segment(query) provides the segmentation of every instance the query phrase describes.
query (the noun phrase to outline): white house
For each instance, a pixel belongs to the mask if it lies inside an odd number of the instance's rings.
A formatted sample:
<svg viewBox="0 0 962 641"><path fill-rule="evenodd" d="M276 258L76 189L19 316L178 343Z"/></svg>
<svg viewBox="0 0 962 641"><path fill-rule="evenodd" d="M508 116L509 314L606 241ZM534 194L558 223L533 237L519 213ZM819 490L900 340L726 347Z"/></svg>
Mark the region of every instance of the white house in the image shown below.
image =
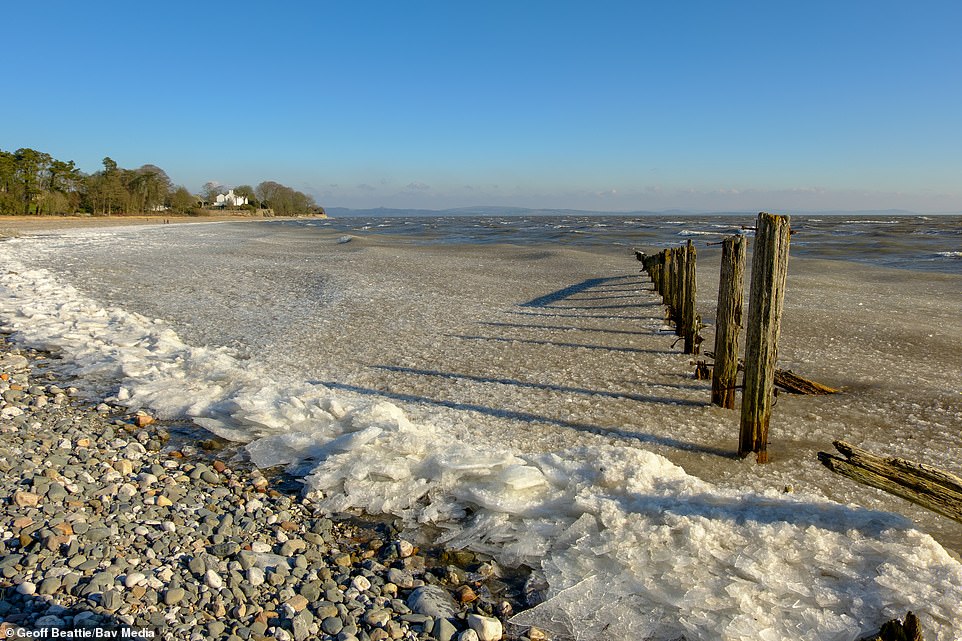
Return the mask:
<svg viewBox="0 0 962 641"><path fill-rule="evenodd" d="M248 204L248 198L243 196L239 196L234 193L233 189L230 189L227 194L218 194L216 197L215 207L225 207L229 206L236 207Z"/></svg>

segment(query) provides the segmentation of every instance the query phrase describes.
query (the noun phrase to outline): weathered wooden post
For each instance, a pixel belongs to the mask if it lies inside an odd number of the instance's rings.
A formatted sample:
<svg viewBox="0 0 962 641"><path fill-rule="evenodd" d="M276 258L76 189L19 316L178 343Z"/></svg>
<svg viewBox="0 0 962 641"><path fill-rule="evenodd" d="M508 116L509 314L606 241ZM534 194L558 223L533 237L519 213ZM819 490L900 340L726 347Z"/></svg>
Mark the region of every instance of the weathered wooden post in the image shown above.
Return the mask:
<svg viewBox="0 0 962 641"><path fill-rule="evenodd" d="M682 251L684 257L682 265L682 289L680 309L680 334L684 339L684 354L698 354L697 331L698 333L696 309L696 251L690 239Z"/></svg>
<svg viewBox="0 0 962 641"><path fill-rule="evenodd" d="M746 260L745 241L744 236L732 236L724 240L722 254L715 327L714 362L712 377L711 403L727 409L734 409L735 405L738 364L738 336L741 328L743 301L743 283Z"/></svg>
<svg viewBox="0 0 962 641"><path fill-rule="evenodd" d="M663 295L663 276L662 278L664 259L663 251L658 254L649 258L648 267L648 271L652 281L655 290L659 295Z"/></svg>
<svg viewBox="0 0 962 641"><path fill-rule="evenodd" d="M681 335L682 327L682 307L684 282L683 278L684 270L684 264L686 257L682 248L673 248L671 252L673 259L672 263L674 272L673 276L672 307L671 312L676 335Z"/></svg>
<svg viewBox="0 0 962 641"><path fill-rule="evenodd" d="M676 256L673 248L669 248L664 251L665 257L665 290L663 293L663 302L666 307L667 318L674 322L675 294L677 278L676 261Z"/></svg>
<svg viewBox="0 0 962 641"><path fill-rule="evenodd" d="M753 254L750 296L747 326L744 386L742 401L739 455L743 457L754 451L758 463L766 463L768 459L767 450L768 429L774 395L774 380L776 357L787 274L789 252L790 218L761 212L758 216Z"/></svg>
<svg viewBox="0 0 962 641"><path fill-rule="evenodd" d="M684 254L682 250L678 248L673 248L669 250L672 257L673 281L672 296L670 314L675 330L675 334L680 336L681 332L681 310L683 281L682 277L683 271Z"/></svg>
<svg viewBox="0 0 962 641"><path fill-rule="evenodd" d="M660 274L659 293L662 297L663 304L665 304L666 298L666 290L668 286L668 281L669 279L667 265L667 252L664 250L659 253L659 268Z"/></svg>

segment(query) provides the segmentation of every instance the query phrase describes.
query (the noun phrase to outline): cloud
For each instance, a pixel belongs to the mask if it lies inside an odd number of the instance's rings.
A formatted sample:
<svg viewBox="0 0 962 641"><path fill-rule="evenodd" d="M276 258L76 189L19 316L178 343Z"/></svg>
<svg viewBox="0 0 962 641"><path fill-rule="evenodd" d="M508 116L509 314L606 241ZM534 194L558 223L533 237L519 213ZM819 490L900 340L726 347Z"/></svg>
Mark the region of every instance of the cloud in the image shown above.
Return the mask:
<svg viewBox="0 0 962 641"><path fill-rule="evenodd" d="M420 191L430 190L430 185L422 182L412 182L407 185L406 188L411 190Z"/></svg>
<svg viewBox="0 0 962 641"><path fill-rule="evenodd" d="M365 183L361 183L356 186L357 189L363 191L375 191L376 187L373 186Z"/></svg>

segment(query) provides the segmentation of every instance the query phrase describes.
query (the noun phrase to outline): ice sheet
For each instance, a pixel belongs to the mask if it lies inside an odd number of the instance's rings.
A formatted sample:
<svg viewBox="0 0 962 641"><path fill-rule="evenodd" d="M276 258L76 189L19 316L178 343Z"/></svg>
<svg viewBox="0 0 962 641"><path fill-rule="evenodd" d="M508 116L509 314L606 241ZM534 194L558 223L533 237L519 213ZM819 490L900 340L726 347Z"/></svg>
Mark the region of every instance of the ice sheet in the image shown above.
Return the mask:
<svg viewBox="0 0 962 641"><path fill-rule="evenodd" d="M23 239L0 245L6 269L0 280L0 319L26 343L62 352L92 386L106 387L130 407L148 407L165 416L189 416L223 436L247 442L252 459L260 466L284 464L306 472L306 481L330 511L358 508L397 515L413 526L429 523L441 529L443 543L491 552L507 563L528 563L548 581L544 603L515 619L583 639L854 639L911 608L927 621L927 637L949 640L962 635L962 568L935 541L901 516L832 502L785 469L758 470L748 463L722 459L717 463L724 485L701 480L647 447L686 453L682 461L714 457L699 434L725 430L720 413L694 403L703 390L674 375L678 355L650 350L661 322L657 315L617 327L630 342L615 345L638 359L594 371L609 382L587 381L584 364L596 353L591 331L568 329L566 314L598 315L582 309L592 297L631 296L631 303L646 302L629 277L612 278L609 293L587 289L560 308L530 307L521 311L552 316L491 319L511 332L499 367L513 369L530 354L543 354L542 375L470 373L415 360L416 348L393 337L401 356L374 372L379 376L403 374L441 383L452 402L425 408L422 389L371 395L372 373L342 367L355 343L314 342L312 348L335 361L298 368L276 350L281 330L264 327L271 354L248 342L234 349L228 340L202 345L186 339L169 323L94 299L66 283L51 268L60 257L79 256L86 268L105 254L125 258L117 239L146 248L149 232L66 236L42 241ZM404 274L371 274L344 252L329 259L328 268L355 268L355 279L300 277L294 285L268 279L268 289L244 280L251 289L235 316L199 294L204 280L220 280L208 270L200 280L175 271L205 327L182 326L194 337L215 337L210 318L241 324L280 310L288 321L302 312L275 291L277 306L269 297L270 287L300 289L310 280L323 290L306 305L337 322L346 309L367 319L369 301L378 306L388 286L401 301L391 312L392 326L410 329L415 340L420 321L442 322L449 293L430 279L408 288ZM895 398L875 410L858 398L840 401L833 414L815 411L810 431L836 432L823 424L904 409ZM919 428L945 434L958 427L954 406L929 398L907 409ZM625 402L648 413L613 425L605 407ZM483 335L458 328L462 339L446 338L473 359ZM371 335L374 345L359 360L384 364L384 339ZM650 384L618 392L618 377L651 378ZM583 361L551 360L554 348L581 353ZM546 338L509 323L555 327ZM533 409L551 394L553 410L536 417ZM470 314L483 319L488 300L482 294ZM104 288L119 299L132 282ZM926 386L943 384L937 377L920 373ZM250 306L250 297L265 296L264 309ZM657 425L668 418L678 423L669 433ZM800 363L811 362L801 347L792 354ZM645 342L631 333L641 328L652 330ZM287 331L303 339L305 329L288 325ZM898 357L880 349L875 362ZM146 285L128 304L154 291ZM922 332L939 332L937 317ZM785 479L800 491L782 493ZM309 357L301 349L285 356Z"/></svg>

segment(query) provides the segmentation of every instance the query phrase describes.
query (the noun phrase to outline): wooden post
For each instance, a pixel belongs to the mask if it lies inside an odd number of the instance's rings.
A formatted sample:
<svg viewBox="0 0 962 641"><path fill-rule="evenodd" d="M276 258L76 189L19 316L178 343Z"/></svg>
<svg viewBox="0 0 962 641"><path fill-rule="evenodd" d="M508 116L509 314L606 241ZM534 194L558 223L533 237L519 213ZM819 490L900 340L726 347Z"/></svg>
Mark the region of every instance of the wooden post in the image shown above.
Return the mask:
<svg viewBox="0 0 962 641"><path fill-rule="evenodd" d="M743 283L746 260L745 241L744 236L733 236L725 239L723 245L715 327L714 359L711 399L712 404L728 409L734 409L735 405L738 364L738 338L741 327L743 302Z"/></svg>
<svg viewBox="0 0 962 641"><path fill-rule="evenodd" d="M762 212L758 216L753 254L746 346L744 386L742 401L739 453L743 458L754 451L760 464L768 461L767 449L768 431L774 394L774 374L789 255L790 221L789 216L777 216Z"/></svg>
<svg viewBox="0 0 962 641"><path fill-rule="evenodd" d="M663 305L667 305L667 292L669 285L670 278L669 265L669 258L667 250L664 250L659 254L661 258L660 264L661 274L661 285L659 292L662 297Z"/></svg>
<svg viewBox="0 0 962 641"><path fill-rule="evenodd" d="M680 307L681 333L684 339L684 354L698 354L696 303L696 251L690 239L682 251L684 257L682 279L682 298Z"/></svg>
<svg viewBox="0 0 962 641"><path fill-rule="evenodd" d="M684 250L680 248L674 248L670 251L673 258L672 264L673 270L673 281L671 311L672 320L675 326L675 333L680 336L682 321L681 317L683 288L684 284L683 277L683 269L685 258Z"/></svg>
<svg viewBox="0 0 962 641"><path fill-rule="evenodd" d="M666 307L667 316L669 320L674 321L675 290L676 288L676 258L674 250L670 248L665 250L665 290L663 293L663 302Z"/></svg>
<svg viewBox="0 0 962 641"><path fill-rule="evenodd" d="M664 259L664 253L662 252L652 257L650 257L647 263L647 269L653 284L654 290L660 295L663 293L663 278L662 278Z"/></svg>

